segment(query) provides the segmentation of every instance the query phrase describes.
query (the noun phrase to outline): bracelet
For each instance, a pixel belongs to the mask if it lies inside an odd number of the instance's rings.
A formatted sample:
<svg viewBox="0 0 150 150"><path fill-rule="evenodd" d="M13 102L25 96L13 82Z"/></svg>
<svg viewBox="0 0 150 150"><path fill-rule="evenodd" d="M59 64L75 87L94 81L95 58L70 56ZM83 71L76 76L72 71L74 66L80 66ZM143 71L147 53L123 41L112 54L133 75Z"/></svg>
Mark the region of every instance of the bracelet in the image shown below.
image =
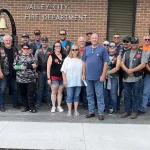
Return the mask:
<svg viewBox="0 0 150 150"><path fill-rule="evenodd" d="M50 78L47 78L47 80L50 80Z"/></svg>

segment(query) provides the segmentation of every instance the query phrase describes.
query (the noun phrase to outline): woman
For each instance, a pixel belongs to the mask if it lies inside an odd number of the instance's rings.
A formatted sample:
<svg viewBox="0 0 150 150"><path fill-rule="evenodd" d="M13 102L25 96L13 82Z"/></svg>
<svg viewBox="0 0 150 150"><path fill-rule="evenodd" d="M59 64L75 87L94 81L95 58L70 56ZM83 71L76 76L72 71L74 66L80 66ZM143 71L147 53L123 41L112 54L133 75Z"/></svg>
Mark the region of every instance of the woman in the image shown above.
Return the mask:
<svg viewBox="0 0 150 150"><path fill-rule="evenodd" d="M63 88L64 88L63 84L63 80L61 71L60 70L62 66L63 62L64 58L65 60L66 55L62 54L63 49L61 43L58 41L54 43L53 49L53 53L49 56L47 64L47 76L48 84L51 85L51 93L52 107L51 112L55 112L57 110L59 112L63 112L63 110L61 106L62 96ZM56 110L56 98L57 99L57 103L58 105Z"/></svg>
<svg viewBox="0 0 150 150"><path fill-rule="evenodd" d="M63 77L64 86L66 87L67 95L66 102L67 100L68 111L67 115L70 116L72 116L71 110L72 108L72 102L74 102L74 115L78 116L79 115L78 108L79 97L81 89L82 83L82 78L81 80L82 74L82 62L78 47L75 45L73 45L69 54L64 61L64 62L61 69Z"/></svg>
<svg viewBox="0 0 150 150"><path fill-rule="evenodd" d="M23 44L22 47L22 53L16 56L15 60L14 61L13 66L16 71L16 79L18 87L18 89L24 108L23 107L22 112L26 112L26 111L30 110L31 113L36 113L34 98L34 94L36 89L34 88L36 87L35 84L36 80L35 73L36 63L35 59L31 53L30 55L30 49L28 44Z"/></svg>
<svg viewBox="0 0 150 150"><path fill-rule="evenodd" d="M108 114L114 114L116 111L117 104L118 90L119 71L120 67L121 60L121 56L116 52L116 48L117 48L115 43L114 42L110 42L109 48L108 52L109 50L109 58L108 67L106 83L105 94L105 106L106 110L110 113Z"/></svg>

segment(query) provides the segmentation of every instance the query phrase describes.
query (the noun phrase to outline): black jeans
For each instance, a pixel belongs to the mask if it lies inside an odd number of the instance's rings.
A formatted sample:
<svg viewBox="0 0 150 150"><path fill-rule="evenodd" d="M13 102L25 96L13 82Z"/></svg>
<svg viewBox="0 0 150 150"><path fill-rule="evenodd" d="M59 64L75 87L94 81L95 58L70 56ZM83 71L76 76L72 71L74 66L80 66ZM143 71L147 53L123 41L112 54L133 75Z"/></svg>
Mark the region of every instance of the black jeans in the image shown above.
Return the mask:
<svg viewBox="0 0 150 150"><path fill-rule="evenodd" d="M35 100L34 99L35 89L36 91L35 86L35 82L30 82L32 83L18 83L18 89L23 105L23 106L30 109L35 108Z"/></svg>

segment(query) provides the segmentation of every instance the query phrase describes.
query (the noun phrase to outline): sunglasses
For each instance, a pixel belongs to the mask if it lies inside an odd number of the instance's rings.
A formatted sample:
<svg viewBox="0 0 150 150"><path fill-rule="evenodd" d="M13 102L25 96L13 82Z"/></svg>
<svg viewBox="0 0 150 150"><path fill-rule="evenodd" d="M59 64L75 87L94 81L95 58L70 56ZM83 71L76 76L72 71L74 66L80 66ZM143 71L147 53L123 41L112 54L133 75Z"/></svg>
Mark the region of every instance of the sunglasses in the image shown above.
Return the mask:
<svg viewBox="0 0 150 150"><path fill-rule="evenodd" d="M129 41L123 40L123 43L129 43Z"/></svg>
<svg viewBox="0 0 150 150"><path fill-rule="evenodd" d="M104 44L104 46L109 46L109 44Z"/></svg>
<svg viewBox="0 0 150 150"><path fill-rule="evenodd" d="M150 41L150 39L145 39L145 41Z"/></svg>
<svg viewBox="0 0 150 150"><path fill-rule="evenodd" d="M67 34L60 34L62 37L62 35L65 36Z"/></svg>
<svg viewBox="0 0 150 150"><path fill-rule="evenodd" d="M138 42L131 42L131 44L138 44Z"/></svg>
<svg viewBox="0 0 150 150"><path fill-rule="evenodd" d="M111 48L115 48L117 46L110 46L112 45L108 46Z"/></svg>
<svg viewBox="0 0 150 150"><path fill-rule="evenodd" d="M72 51L78 51L78 49L72 49Z"/></svg>
<svg viewBox="0 0 150 150"><path fill-rule="evenodd" d="M23 48L24 50L28 50L30 48Z"/></svg>
<svg viewBox="0 0 150 150"><path fill-rule="evenodd" d="M119 39L121 37L114 37L114 39Z"/></svg>

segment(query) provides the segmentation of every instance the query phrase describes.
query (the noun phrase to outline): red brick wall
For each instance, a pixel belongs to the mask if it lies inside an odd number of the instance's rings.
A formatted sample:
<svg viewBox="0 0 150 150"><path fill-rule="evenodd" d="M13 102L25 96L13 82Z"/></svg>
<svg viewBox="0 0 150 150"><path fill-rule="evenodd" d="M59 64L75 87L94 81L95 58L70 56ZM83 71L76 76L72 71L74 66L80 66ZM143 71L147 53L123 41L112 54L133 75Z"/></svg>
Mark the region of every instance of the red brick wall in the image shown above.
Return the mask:
<svg viewBox="0 0 150 150"><path fill-rule="evenodd" d="M101 42L106 39L107 21L107 4L108 0L54 0L19 0L1 0L0 4L0 8L4 8L8 10L12 14L16 24L18 39L20 40L22 32L27 32L33 40L34 36L33 33L34 29L40 29L42 33L42 36L46 36L49 38L50 42L51 43L58 39L59 39L59 37L58 33L61 28L66 29L68 34L68 39L69 39L74 42L76 42L78 37L85 34L88 29L92 29L96 31L100 34L100 40ZM136 26L135 30L135 34L140 37L140 41L142 42L142 39L143 35L149 32L150 18L150 0L137 0ZM42 19L34 21L29 20L25 20L25 14L72 14L87 15L87 16L86 20L82 21L42 21ZM51 9L45 10L29 10L25 9L25 4L28 4L26 3L41 4L69 4L70 6L68 10L55 10ZM5 31L0 30L0 33L7 33L11 34L11 27L10 22L7 16L6 14L6 16L9 28L9 30L3 30Z"/></svg>
<svg viewBox="0 0 150 150"><path fill-rule="evenodd" d="M36 29L40 29L42 33L42 36L46 36L49 38L50 44L58 39L59 39L59 33L58 35L60 29L66 29L68 34L68 39L69 39L74 42L76 42L78 37L82 35L85 35L88 29L92 29L98 32L100 36L100 41L102 41L106 38L107 16L107 0L54 0L23 0L1 0L0 4L0 8L4 8L8 10L12 15L15 21L17 30L18 39L20 40L21 38L21 34L24 32L28 33L31 37L32 38L34 38L33 31ZM87 16L86 20L82 21L42 21L42 19L34 21L29 20L25 20L25 14L72 14L87 15ZM68 10L55 10L51 9L45 10L29 10L25 9L25 4L27 3L42 4L69 4L70 6ZM8 18L6 17L8 22L9 28L9 30L3 30L5 31L0 30L0 33L11 33L11 26Z"/></svg>
<svg viewBox="0 0 150 150"><path fill-rule="evenodd" d="M140 40L140 44L141 42L142 44L143 38L144 35L149 33L150 21L150 0L137 0L137 5L136 20L136 28L135 32L136 31L135 33L138 37L139 35Z"/></svg>

